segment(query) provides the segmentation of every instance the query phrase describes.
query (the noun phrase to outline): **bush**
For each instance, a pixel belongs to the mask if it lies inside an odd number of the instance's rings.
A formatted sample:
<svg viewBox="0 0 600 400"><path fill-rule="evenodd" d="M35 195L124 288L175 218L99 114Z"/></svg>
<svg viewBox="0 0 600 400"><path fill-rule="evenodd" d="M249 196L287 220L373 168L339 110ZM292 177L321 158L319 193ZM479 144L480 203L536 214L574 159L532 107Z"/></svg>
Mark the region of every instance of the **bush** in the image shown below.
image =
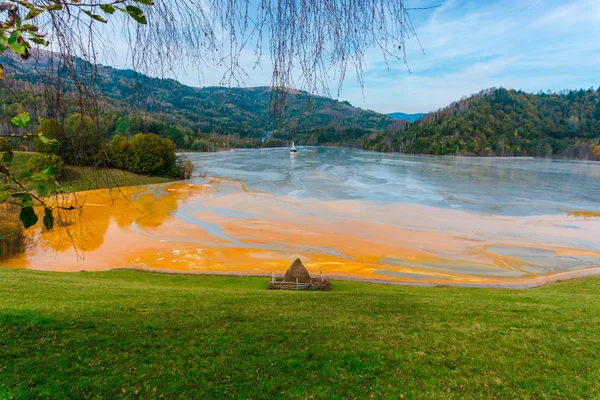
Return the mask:
<svg viewBox="0 0 600 400"><path fill-rule="evenodd" d="M0 204L0 257L6 257L23 252L25 249L25 238L23 225L19 219L19 208L13 205Z"/></svg>
<svg viewBox="0 0 600 400"><path fill-rule="evenodd" d="M37 172L43 171L47 168L52 166L56 168L62 172L64 168L64 163L61 157L54 154L37 154L30 158L28 162L28 166L30 170Z"/></svg>
<svg viewBox="0 0 600 400"><path fill-rule="evenodd" d="M0 138L0 152L3 152L11 150L12 147L11 144L7 138L1 137Z"/></svg>
<svg viewBox="0 0 600 400"><path fill-rule="evenodd" d="M593 150L592 157L596 160L600 160L600 145L596 145Z"/></svg>
<svg viewBox="0 0 600 400"><path fill-rule="evenodd" d="M185 157L179 157L177 163L178 171L178 175L180 179L190 179L192 176L195 166L190 160Z"/></svg>
<svg viewBox="0 0 600 400"><path fill-rule="evenodd" d="M111 164L117 168L125 170L130 170L132 162L132 153L130 144L128 139L120 135L115 135L110 144L109 151L109 155Z"/></svg>
<svg viewBox="0 0 600 400"><path fill-rule="evenodd" d="M118 168L145 175L154 175L179 177L180 173L175 152L175 147L173 143L170 139L162 139L156 135L151 133L149 134L138 134L131 140L116 134L111 142L109 152L112 165Z"/></svg>

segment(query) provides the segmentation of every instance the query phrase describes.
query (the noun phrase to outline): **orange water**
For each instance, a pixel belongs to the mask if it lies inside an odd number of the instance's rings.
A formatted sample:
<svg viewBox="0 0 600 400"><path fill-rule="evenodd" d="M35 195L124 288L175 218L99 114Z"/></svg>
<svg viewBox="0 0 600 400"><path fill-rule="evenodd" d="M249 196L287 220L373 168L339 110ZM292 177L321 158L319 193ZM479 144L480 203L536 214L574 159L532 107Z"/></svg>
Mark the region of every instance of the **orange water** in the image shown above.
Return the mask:
<svg viewBox="0 0 600 400"><path fill-rule="evenodd" d="M50 232L43 232L40 226L29 229L31 244L25 254L1 261L5 266L55 271L93 271L117 268L130 268L168 271L239 274L282 274L296 257L300 257L312 274L322 272L327 276L428 284L521 285L577 275L600 266L600 252L595 251L600 237L600 217L584 212L576 212L563 216L509 217L435 208L405 203L384 204L352 200L310 200L293 197L279 197L248 191L241 182L215 179L199 185L178 183L149 187L131 187L116 191L102 190L76 194L64 200L67 204L75 198L84 206L78 211L62 211L65 224Z"/></svg>

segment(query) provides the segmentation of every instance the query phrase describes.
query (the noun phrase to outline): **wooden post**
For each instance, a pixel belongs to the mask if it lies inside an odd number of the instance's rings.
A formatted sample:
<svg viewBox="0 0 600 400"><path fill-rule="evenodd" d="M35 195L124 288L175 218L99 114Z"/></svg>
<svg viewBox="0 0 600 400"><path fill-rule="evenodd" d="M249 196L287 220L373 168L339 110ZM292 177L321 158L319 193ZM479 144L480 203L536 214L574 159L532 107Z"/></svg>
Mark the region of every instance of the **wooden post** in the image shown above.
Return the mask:
<svg viewBox="0 0 600 400"><path fill-rule="evenodd" d="M297 277L296 279L296 288L298 291L299 287L299 282Z"/></svg>

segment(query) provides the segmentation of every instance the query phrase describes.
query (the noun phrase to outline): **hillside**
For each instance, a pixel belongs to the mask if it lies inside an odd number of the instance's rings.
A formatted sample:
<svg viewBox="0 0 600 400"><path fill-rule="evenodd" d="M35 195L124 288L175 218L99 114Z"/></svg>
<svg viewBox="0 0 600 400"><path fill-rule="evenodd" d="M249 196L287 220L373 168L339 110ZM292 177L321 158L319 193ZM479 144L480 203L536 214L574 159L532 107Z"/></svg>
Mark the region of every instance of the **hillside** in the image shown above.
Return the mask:
<svg viewBox="0 0 600 400"><path fill-rule="evenodd" d="M486 156L552 156L583 159L600 158L600 148L596 147L600 141L600 89L594 89L533 94L500 88L486 90L428 115L414 123L395 123L384 133L370 135L363 147L371 150L431 154L456 154Z"/></svg>
<svg viewBox="0 0 600 400"><path fill-rule="evenodd" d="M282 119L272 112L273 92L269 87L239 88L207 87L201 88L189 87L171 79L153 78L130 71L99 65L96 89L99 94L104 135L109 137L116 133L127 134L150 132L172 138L179 148L204 149L207 140L216 137L246 146L259 145L264 137L273 137L281 139L296 139L300 144L308 142L311 137L313 142L337 144L348 144L366 133L383 130L393 122L392 118L375 112L354 107L350 103L320 96L310 96L305 92L288 90ZM7 70L7 80L0 91L0 97L5 105L0 111L0 123L4 132L14 130L10 123L10 119L20 107L19 100L26 97L26 104L32 108L33 120L40 116L47 118L52 116L52 103L45 94L50 85L36 69L57 71L47 54L41 54L37 67L31 62L23 62L7 59L2 60ZM78 60L82 78L94 67ZM64 84L67 92L73 94L73 82L67 80ZM69 112L75 112L77 108L74 99L67 106Z"/></svg>
<svg viewBox="0 0 600 400"><path fill-rule="evenodd" d="M392 113L384 114L396 120L404 120L410 122L414 122L420 119L427 114L423 113L418 113L410 114L399 112L396 112Z"/></svg>

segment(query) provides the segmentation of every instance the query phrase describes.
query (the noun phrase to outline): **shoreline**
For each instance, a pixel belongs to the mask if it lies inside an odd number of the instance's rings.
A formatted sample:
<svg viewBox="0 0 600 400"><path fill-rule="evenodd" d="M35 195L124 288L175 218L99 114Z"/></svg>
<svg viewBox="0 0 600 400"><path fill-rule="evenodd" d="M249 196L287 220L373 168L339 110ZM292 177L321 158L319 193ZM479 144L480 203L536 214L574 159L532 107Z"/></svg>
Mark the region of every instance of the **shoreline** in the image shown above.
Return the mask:
<svg viewBox="0 0 600 400"><path fill-rule="evenodd" d="M555 274L544 276L539 276L529 279L523 279L516 283L505 282L487 283L465 282L461 283L457 282L451 282L443 283L428 281L419 282L401 281L394 281L382 279L367 279L355 277L335 275L327 275L326 278L331 280L388 285L418 287L428 287L432 288L443 287L451 287L485 289L522 290L537 288L556 283L566 281L590 278L600 277L600 266L561 272ZM19 269L33 271L56 273L60 274L97 273L122 270L125 271L132 271L170 275L211 276L236 277L259 277L270 278L272 274L250 273L231 273L173 270L162 268L137 268L128 266L89 271L83 269L79 271L50 271L42 269L32 268L15 268L0 265L0 268ZM284 271L276 276L283 275Z"/></svg>
<svg viewBox="0 0 600 400"><path fill-rule="evenodd" d="M426 157L440 157L476 159L504 159L511 160L515 159L532 160L565 161L600 164L600 160L559 157L550 156L550 157L526 155L502 156L495 156L471 154L443 154L421 153L416 153L380 151L365 149L359 146L345 145L329 145L298 145L297 148L322 148L345 149L351 149L363 151L367 153L407 156ZM207 154L233 151L260 150L286 150L290 147L283 146L281 147L244 147L224 148L213 151L202 151L181 149L177 150L177 154L190 154L192 153Z"/></svg>

